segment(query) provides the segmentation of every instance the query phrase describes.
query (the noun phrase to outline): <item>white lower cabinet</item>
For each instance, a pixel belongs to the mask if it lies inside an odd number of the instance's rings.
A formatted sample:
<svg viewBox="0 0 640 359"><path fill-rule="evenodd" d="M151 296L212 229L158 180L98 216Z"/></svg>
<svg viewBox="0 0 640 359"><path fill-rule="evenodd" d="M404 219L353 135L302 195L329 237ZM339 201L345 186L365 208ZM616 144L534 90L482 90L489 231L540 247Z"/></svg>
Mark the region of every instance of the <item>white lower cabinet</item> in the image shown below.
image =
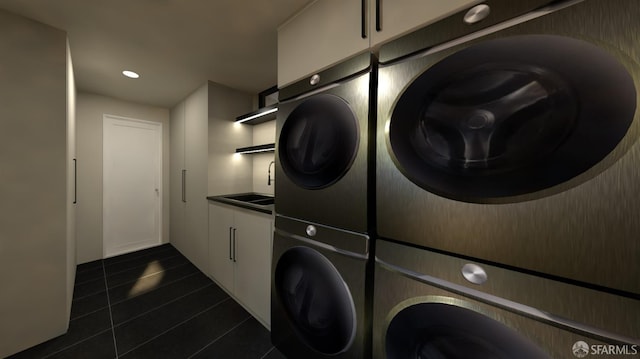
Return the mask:
<svg viewBox="0 0 640 359"><path fill-rule="evenodd" d="M270 287L273 222L271 215L216 203L209 203L209 275L266 327L270 330Z"/></svg>

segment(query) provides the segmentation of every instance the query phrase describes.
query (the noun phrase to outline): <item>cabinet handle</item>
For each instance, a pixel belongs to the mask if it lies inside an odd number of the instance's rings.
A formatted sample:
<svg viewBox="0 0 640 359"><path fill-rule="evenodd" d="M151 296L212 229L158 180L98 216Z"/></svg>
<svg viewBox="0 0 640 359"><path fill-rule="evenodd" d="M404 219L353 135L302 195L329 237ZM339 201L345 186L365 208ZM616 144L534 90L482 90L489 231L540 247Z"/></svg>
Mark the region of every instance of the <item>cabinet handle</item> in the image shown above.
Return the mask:
<svg viewBox="0 0 640 359"><path fill-rule="evenodd" d="M182 202L186 203L186 169L183 169L182 172Z"/></svg>
<svg viewBox="0 0 640 359"><path fill-rule="evenodd" d="M367 23L366 4L367 0L362 0L361 3L361 37L364 39L368 38L367 37L367 31L366 27Z"/></svg>
<svg viewBox="0 0 640 359"><path fill-rule="evenodd" d="M233 262L237 262L236 253L237 249L236 232L236 228L233 228Z"/></svg>
<svg viewBox="0 0 640 359"><path fill-rule="evenodd" d="M77 159L74 158L73 160L74 166L74 197L73 204L77 204Z"/></svg>
<svg viewBox="0 0 640 359"><path fill-rule="evenodd" d="M229 227L229 260L233 260L232 255L232 227Z"/></svg>
<svg viewBox="0 0 640 359"><path fill-rule="evenodd" d="M376 14L375 18L376 24L376 31L379 32L382 30L381 21L381 0L375 0L375 4L376 10L375 8Z"/></svg>

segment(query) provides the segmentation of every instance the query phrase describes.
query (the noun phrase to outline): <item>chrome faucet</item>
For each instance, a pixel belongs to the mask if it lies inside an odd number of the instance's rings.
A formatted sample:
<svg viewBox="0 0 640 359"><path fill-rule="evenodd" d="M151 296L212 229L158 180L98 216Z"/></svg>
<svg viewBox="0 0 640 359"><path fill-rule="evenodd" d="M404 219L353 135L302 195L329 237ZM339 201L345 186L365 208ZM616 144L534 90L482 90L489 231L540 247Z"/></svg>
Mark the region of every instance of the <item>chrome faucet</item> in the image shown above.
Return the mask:
<svg viewBox="0 0 640 359"><path fill-rule="evenodd" d="M268 180L267 185L270 186L272 181L271 178L271 167L274 163L275 165L275 161L271 161L268 168Z"/></svg>

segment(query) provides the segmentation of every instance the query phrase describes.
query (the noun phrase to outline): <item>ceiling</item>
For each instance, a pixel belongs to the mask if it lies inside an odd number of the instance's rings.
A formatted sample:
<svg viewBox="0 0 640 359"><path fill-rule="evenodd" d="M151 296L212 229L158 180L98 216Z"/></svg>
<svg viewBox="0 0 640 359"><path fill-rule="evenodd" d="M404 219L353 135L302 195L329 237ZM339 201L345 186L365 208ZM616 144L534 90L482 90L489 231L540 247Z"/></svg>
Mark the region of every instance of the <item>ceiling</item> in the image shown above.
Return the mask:
<svg viewBox="0 0 640 359"><path fill-rule="evenodd" d="M170 108L208 80L245 92L256 94L275 85L277 78L277 27L311 0L72 0L0 0L0 8L67 31L78 90L105 95L133 102ZM140 73L140 78L135 80L124 77L121 72L126 69Z"/></svg>

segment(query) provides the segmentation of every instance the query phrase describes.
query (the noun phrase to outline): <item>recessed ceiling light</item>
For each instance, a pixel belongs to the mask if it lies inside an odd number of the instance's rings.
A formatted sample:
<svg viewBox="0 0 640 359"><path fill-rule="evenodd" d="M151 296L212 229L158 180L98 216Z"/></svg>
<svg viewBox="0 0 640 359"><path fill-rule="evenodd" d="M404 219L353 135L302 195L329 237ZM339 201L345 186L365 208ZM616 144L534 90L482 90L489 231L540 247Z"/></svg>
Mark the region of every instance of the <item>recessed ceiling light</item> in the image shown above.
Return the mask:
<svg viewBox="0 0 640 359"><path fill-rule="evenodd" d="M132 78L138 78L140 77L138 73L131 71L127 70L123 70L125 71L122 71L122 74L127 77Z"/></svg>

